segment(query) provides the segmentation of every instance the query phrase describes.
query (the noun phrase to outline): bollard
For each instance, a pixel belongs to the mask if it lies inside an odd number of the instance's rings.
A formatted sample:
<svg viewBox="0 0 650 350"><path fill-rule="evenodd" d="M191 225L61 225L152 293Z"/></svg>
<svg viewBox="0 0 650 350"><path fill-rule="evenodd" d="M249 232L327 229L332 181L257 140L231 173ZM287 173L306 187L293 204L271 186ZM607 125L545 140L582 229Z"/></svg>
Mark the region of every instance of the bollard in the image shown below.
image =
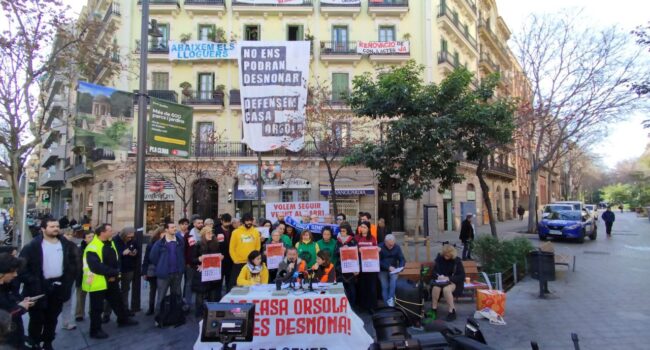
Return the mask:
<svg viewBox="0 0 650 350"><path fill-rule="evenodd" d="M431 256L431 250L430 241L429 237L427 237L425 242L426 250L426 260L427 262L431 262L432 261Z"/></svg>

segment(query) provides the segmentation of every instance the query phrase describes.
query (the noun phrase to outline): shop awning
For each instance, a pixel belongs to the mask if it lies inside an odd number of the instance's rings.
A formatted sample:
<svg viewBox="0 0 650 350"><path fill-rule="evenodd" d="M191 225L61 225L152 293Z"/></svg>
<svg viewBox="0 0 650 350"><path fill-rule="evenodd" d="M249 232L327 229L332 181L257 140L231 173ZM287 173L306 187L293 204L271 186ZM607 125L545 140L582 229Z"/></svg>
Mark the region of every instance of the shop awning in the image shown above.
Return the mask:
<svg viewBox="0 0 650 350"><path fill-rule="evenodd" d="M356 196L375 195L375 187L369 184L347 183L342 183L340 184L336 184L335 188L337 196ZM331 186L325 186L321 184L320 191L321 195L328 197L331 193Z"/></svg>

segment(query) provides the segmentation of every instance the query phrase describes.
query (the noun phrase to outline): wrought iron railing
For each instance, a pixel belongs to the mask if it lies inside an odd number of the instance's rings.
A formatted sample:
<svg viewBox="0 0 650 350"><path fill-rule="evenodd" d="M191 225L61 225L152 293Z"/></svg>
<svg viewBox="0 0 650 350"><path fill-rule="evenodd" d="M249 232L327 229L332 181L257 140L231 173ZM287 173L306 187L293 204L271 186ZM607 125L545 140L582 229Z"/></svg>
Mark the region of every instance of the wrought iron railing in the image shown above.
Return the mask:
<svg viewBox="0 0 650 350"><path fill-rule="evenodd" d="M336 55L357 55L357 41L321 41L321 55L335 54Z"/></svg>

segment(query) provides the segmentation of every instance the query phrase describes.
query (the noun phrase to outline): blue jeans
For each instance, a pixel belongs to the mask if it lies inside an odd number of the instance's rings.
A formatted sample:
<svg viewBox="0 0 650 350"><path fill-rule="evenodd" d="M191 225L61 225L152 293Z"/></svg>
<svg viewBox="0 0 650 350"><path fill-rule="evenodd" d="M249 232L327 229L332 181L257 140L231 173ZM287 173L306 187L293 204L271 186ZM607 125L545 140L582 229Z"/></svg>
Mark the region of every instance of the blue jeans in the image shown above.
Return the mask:
<svg viewBox="0 0 650 350"><path fill-rule="evenodd" d="M388 300L395 297L396 283L398 278L398 274L391 274L387 271L379 271L379 278L381 286L382 296L383 301L387 304Z"/></svg>

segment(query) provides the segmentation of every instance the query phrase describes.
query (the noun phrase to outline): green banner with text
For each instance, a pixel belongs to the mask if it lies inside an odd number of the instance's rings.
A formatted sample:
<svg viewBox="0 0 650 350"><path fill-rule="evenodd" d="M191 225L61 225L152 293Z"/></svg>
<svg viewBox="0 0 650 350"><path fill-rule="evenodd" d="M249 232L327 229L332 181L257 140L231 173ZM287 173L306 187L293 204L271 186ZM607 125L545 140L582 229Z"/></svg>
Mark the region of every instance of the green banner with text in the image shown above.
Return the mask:
<svg viewBox="0 0 650 350"><path fill-rule="evenodd" d="M188 158L190 154L192 125L193 119L193 109L190 107L155 98L150 98L147 137L148 144L147 153L153 154Z"/></svg>

